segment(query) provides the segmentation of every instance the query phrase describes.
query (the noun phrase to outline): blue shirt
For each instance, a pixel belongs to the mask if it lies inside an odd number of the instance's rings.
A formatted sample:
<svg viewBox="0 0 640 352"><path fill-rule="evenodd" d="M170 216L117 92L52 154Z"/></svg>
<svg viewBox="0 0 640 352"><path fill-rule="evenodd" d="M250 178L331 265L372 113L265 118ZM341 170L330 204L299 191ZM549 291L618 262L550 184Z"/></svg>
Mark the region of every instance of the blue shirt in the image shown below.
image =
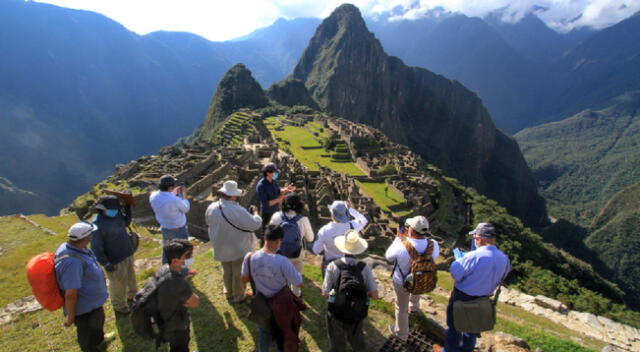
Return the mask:
<svg viewBox="0 0 640 352"><path fill-rule="evenodd" d="M108 296L104 274L100 267L94 254L87 248L81 250L69 243L62 243L56 251L56 257L66 254L71 254L83 258L68 257L58 262L55 266L56 277L60 289L65 290L77 290L76 316L90 312L104 304Z"/></svg>
<svg viewBox="0 0 640 352"><path fill-rule="evenodd" d="M286 285L291 284L295 286L302 284L301 274L297 272L287 257L277 254L271 254L260 250L255 252L251 256L251 273L249 273L248 260L250 253L245 256L242 267L241 274L245 276L251 275L255 283L256 288L258 292L262 293L265 297L270 298L283 289Z"/></svg>
<svg viewBox="0 0 640 352"><path fill-rule="evenodd" d="M510 270L510 261L508 257L494 246L481 246L465 255L451 264L450 273L455 281L454 287L470 296L490 296Z"/></svg>
<svg viewBox="0 0 640 352"><path fill-rule="evenodd" d="M279 197L281 192L278 182L274 180L270 183L264 176L258 183L256 187L257 194L260 201L260 206L261 214L273 214L279 211L279 203L272 206L269 206L268 202Z"/></svg>

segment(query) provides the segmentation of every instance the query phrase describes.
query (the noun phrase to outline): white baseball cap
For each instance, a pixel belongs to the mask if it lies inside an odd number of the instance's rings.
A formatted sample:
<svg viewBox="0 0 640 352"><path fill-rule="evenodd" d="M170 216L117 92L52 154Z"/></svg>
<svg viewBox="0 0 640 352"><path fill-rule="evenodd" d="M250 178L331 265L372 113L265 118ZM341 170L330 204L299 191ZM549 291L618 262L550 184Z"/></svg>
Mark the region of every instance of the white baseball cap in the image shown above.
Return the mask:
<svg viewBox="0 0 640 352"><path fill-rule="evenodd" d="M405 221L406 225L412 228L417 232L424 235L428 233L429 229L429 222L427 218L423 216L415 216L417 217L410 218Z"/></svg>
<svg viewBox="0 0 640 352"><path fill-rule="evenodd" d="M68 238L75 241L85 238L91 234L99 228L93 223L83 221L76 223L69 228L68 233Z"/></svg>

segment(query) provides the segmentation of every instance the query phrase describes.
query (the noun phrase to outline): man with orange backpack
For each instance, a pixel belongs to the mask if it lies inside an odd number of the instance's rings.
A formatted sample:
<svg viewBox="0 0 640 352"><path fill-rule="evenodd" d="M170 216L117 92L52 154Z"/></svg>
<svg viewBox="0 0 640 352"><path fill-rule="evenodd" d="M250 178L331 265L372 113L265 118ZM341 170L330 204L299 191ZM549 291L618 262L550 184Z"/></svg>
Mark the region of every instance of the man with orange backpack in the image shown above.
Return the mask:
<svg viewBox="0 0 640 352"><path fill-rule="evenodd" d="M417 216L406 220L405 225L398 230L395 240L387 250L385 255L388 262L395 263L392 277L396 301L395 308L395 324L389 327L390 332L401 340L406 342L409 334L409 313L418 312L420 295L431 291L435 288L437 281L437 274L435 262L439 255L439 244L434 240L426 237L429 233L429 221L423 216Z"/></svg>
<svg viewBox="0 0 640 352"><path fill-rule="evenodd" d="M55 254L55 272L58 285L64 296L64 312L66 316L65 327L76 325L78 342L83 352L94 352L107 350L103 330L105 319L103 305L106 301L108 296L104 274L93 252L87 248L91 240L93 232L97 230L97 226L87 222L80 222L71 226L68 232L68 242L61 244Z"/></svg>

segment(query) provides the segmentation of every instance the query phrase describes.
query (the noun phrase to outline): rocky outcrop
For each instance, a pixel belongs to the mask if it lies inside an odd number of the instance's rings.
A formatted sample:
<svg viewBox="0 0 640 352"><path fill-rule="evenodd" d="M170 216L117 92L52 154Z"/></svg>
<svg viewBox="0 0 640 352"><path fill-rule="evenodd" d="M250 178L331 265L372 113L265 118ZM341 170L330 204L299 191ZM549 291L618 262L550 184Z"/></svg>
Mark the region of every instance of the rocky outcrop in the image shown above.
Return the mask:
<svg viewBox="0 0 640 352"><path fill-rule="evenodd" d="M237 64L224 74L220 82L211 103L204 123L196 133L196 137L205 140L211 140L217 127L222 123L227 116L241 108L260 108L268 105L268 101L261 86L253 77L250 70L246 68L243 64Z"/></svg>
<svg viewBox="0 0 640 352"><path fill-rule="evenodd" d="M377 39L368 30L357 8L352 5L341 5L318 28L294 71L294 77L303 81L314 99L323 109L340 116L381 129L393 140L409 146L427 161L440 167L448 174L457 178L498 202L529 225L537 225L547 221L544 200L538 196L533 178L515 141L496 129L488 113L478 97L459 83L420 68L406 66L401 60L387 55Z"/></svg>
<svg viewBox="0 0 640 352"><path fill-rule="evenodd" d="M627 351L640 351L640 331L636 328L615 322L605 317L599 316L586 312L580 312L566 309L561 303L543 296L531 296L512 289L503 288L499 298L500 302L516 306L535 314L544 317L565 327L589 337L605 342L616 347L620 350Z"/></svg>

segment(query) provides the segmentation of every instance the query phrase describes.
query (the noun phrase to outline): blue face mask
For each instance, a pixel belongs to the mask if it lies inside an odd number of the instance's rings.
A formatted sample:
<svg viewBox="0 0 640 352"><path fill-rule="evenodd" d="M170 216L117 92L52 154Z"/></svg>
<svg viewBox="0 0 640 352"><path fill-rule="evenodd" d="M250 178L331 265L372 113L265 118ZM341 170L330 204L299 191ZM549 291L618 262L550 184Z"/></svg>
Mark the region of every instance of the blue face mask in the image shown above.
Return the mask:
<svg viewBox="0 0 640 352"><path fill-rule="evenodd" d="M277 172L275 172L272 177L274 179L272 180L277 180L279 175L279 173Z"/></svg>
<svg viewBox="0 0 640 352"><path fill-rule="evenodd" d="M105 215L108 217L116 217L118 214L118 210L116 209L106 209L105 211Z"/></svg>

